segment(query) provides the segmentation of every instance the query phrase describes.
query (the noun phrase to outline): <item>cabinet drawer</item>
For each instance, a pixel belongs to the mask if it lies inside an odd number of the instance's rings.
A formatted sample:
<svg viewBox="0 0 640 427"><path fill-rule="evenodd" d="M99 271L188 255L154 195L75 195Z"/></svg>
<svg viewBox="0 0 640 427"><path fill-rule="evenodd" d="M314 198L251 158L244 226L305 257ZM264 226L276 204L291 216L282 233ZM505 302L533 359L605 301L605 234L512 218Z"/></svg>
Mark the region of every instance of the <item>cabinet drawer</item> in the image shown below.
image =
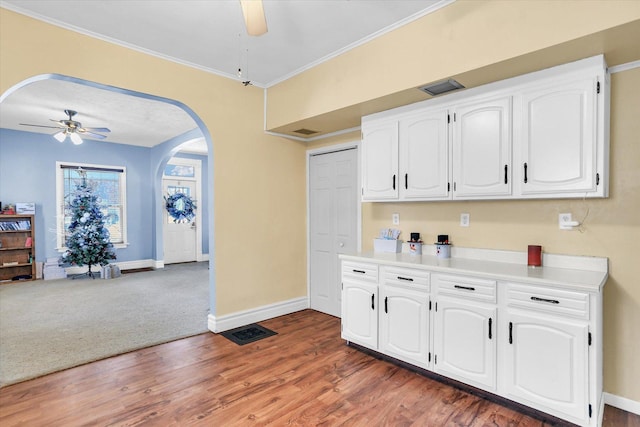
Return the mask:
<svg viewBox="0 0 640 427"><path fill-rule="evenodd" d="M379 265L375 264L347 261L342 261L342 277L376 283L378 282L378 266Z"/></svg>
<svg viewBox="0 0 640 427"><path fill-rule="evenodd" d="M470 299L492 303L496 303L496 281L463 276L443 275L436 275L434 280L437 285L437 291L439 295L448 295Z"/></svg>
<svg viewBox="0 0 640 427"><path fill-rule="evenodd" d="M382 276L384 281L384 285L399 286L407 288L414 289L426 292L430 292L430 273L426 271L417 269L410 269L399 267L394 267L384 266L383 269Z"/></svg>
<svg viewBox="0 0 640 427"><path fill-rule="evenodd" d="M556 314L569 316L585 320L589 320L589 296L587 293L553 289L525 284L507 283L507 302L510 307L518 307Z"/></svg>

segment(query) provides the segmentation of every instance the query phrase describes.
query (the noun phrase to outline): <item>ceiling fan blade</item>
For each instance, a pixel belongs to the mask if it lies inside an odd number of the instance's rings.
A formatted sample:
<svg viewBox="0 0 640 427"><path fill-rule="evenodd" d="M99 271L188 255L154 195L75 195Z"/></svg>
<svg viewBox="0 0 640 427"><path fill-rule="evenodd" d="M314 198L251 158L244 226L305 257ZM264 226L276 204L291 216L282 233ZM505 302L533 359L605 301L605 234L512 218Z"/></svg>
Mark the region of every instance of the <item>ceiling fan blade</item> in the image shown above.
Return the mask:
<svg viewBox="0 0 640 427"><path fill-rule="evenodd" d="M101 127L83 127L82 129L86 130L84 131L97 132L101 132L106 133L111 132L109 128Z"/></svg>
<svg viewBox="0 0 640 427"><path fill-rule="evenodd" d="M89 137L94 138L100 139L104 139L107 137L104 135L102 135L88 131L85 129L80 129L82 130L77 130L76 132Z"/></svg>
<svg viewBox="0 0 640 427"><path fill-rule="evenodd" d="M45 128L57 129L64 128L63 126L46 126L42 125L32 124L19 123L19 125L28 126L38 127Z"/></svg>
<svg viewBox="0 0 640 427"><path fill-rule="evenodd" d="M252 36L259 36L265 34L268 30L262 0L240 0L243 14L248 34Z"/></svg>

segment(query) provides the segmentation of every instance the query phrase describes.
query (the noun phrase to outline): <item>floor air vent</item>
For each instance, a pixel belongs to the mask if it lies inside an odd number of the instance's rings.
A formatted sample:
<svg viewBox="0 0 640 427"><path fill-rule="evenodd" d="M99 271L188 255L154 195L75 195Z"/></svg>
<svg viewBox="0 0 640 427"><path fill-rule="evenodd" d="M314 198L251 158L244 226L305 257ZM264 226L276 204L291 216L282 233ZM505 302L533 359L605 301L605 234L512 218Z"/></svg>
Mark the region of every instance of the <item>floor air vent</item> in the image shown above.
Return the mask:
<svg viewBox="0 0 640 427"><path fill-rule="evenodd" d="M464 86L458 82L452 79L447 80L438 82L427 85L419 88L420 90L429 94L429 95L436 96L448 92L464 88Z"/></svg>
<svg viewBox="0 0 640 427"><path fill-rule="evenodd" d="M257 341L277 334L277 333L258 324L252 324L226 331L221 333L221 335L239 345L243 345Z"/></svg>

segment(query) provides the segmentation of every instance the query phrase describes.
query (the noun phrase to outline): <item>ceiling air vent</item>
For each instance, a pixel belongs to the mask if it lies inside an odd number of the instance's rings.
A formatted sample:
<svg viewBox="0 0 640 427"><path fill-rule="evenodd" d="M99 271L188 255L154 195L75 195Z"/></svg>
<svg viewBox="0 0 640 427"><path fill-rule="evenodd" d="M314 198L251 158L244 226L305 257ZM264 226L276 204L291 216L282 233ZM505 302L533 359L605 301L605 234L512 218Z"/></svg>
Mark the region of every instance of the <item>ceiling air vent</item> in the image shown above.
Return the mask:
<svg viewBox="0 0 640 427"><path fill-rule="evenodd" d="M448 80L437 82L418 88L422 91L434 96L440 95L444 93L464 88L464 86L458 82L452 79L448 79Z"/></svg>
<svg viewBox="0 0 640 427"><path fill-rule="evenodd" d="M320 132L304 128L300 128L302 129L295 130L292 132L298 133L304 135L310 135Z"/></svg>

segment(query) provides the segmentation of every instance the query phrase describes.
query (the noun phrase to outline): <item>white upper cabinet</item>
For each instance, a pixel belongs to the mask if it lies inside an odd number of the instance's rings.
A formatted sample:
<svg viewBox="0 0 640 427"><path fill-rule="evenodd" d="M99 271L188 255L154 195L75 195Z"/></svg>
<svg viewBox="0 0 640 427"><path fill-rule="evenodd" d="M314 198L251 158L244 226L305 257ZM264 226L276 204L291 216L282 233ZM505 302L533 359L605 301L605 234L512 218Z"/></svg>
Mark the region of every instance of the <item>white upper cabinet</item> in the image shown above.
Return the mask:
<svg viewBox="0 0 640 427"><path fill-rule="evenodd" d="M509 177L511 162L511 96L494 99L476 101L468 104L461 104L456 108L454 116L453 145L453 165L454 199L467 199L494 198L498 196L506 196L511 194L511 181Z"/></svg>
<svg viewBox="0 0 640 427"><path fill-rule="evenodd" d="M400 184L400 199L411 200L441 199L448 198L449 176L449 146L448 125L447 121L448 113L446 109L427 110L399 121L399 140Z"/></svg>
<svg viewBox="0 0 640 427"><path fill-rule="evenodd" d="M362 200L394 200L398 198L398 125L397 121L388 121L380 123L363 124L362 129L362 183L363 187L362 194Z"/></svg>
<svg viewBox="0 0 640 427"><path fill-rule="evenodd" d="M600 184L597 166L597 92L598 82L596 76L590 76L579 80L556 82L550 85L525 91L522 95L523 114L522 118L521 175L521 195L548 195L580 192L585 193L595 192Z"/></svg>
<svg viewBox="0 0 640 427"><path fill-rule="evenodd" d="M362 138L363 201L410 201L608 197L609 129L609 76L604 57L601 55L474 88L365 117L362 122Z"/></svg>

